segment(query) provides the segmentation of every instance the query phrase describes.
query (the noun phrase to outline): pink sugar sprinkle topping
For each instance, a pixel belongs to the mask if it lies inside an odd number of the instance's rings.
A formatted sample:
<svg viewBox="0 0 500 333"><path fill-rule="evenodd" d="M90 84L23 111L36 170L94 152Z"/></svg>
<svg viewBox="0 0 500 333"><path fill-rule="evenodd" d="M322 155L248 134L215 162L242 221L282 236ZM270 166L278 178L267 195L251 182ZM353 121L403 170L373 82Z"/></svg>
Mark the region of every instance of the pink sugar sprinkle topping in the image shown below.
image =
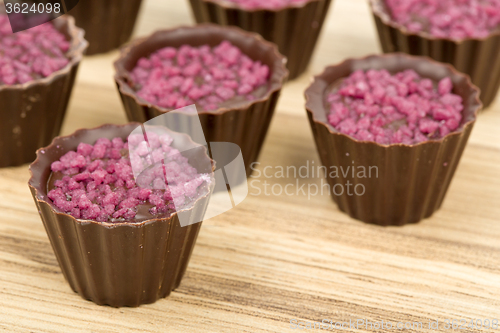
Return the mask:
<svg viewBox="0 0 500 333"><path fill-rule="evenodd" d="M115 222L139 218L138 209L142 206L146 207L150 218L160 215L167 216L180 208L183 204L187 204L199 196L201 190L200 186L211 180L208 175L199 173L178 150L171 146L173 139L167 134L147 133L148 144L143 135L132 134L127 142L118 137L111 140L104 138L98 139L94 145L80 143L75 151L70 151L51 164L52 177L57 176L48 195L58 209L76 218L94 220L102 222L110 221ZM148 166L152 166L138 176L136 184L133 171L142 170ZM151 163L153 158L155 163Z"/></svg>
<svg viewBox="0 0 500 333"><path fill-rule="evenodd" d="M66 66L70 62L65 54L69 50L70 44L64 35L55 29L52 23L46 23L24 31L13 34L7 15L0 15L0 85L10 85L21 84L38 79L44 78Z"/></svg>
<svg viewBox="0 0 500 333"><path fill-rule="evenodd" d="M301 5L306 3L311 0L220 0L220 2L227 2L234 3L241 7L241 8L253 10L251 9L281 9L286 7L293 6Z"/></svg>
<svg viewBox="0 0 500 333"><path fill-rule="evenodd" d="M340 132L362 141L372 141L382 144L413 144L443 137L449 133L457 130L461 123L463 106L461 97L452 93L453 85L450 78L444 78L434 87L433 81L422 77L413 70L407 70L391 75L387 70L369 70L365 72L359 69L343 80L339 86L326 97L330 105L329 123Z"/></svg>
<svg viewBox="0 0 500 333"><path fill-rule="evenodd" d="M254 61L240 51L241 50L226 40L217 46L212 48L207 45L196 47L184 45L177 49L172 47L165 47L155 52L148 57L139 59L136 66L131 73L132 80L138 96L153 104L168 109L181 108L195 103L205 110L216 110L224 102L240 96L244 99L251 100L256 97L250 94L267 83L269 75L269 67L258 61Z"/></svg>
<svg viewBox="0 0 500 333"><path fill-rule="evenodd" d="M468 38L483 38L488 36L491 32L500 28L500 0L428 0L424 1L420 0L385 0L388 8L394 20L405 27L412 32L418 32L425 31L438 38L447 38L456 40Z"/></svg>

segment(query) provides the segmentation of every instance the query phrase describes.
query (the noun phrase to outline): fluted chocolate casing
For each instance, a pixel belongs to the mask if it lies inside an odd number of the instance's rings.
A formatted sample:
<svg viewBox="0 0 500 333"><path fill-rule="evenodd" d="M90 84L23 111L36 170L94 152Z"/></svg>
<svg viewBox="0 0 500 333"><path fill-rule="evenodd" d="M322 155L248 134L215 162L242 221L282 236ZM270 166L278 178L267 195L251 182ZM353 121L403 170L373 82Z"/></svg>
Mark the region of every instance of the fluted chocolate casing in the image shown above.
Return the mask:
<svg viewBox="0 0 500 333"><path fill-rule="evenodd" d="M342 211L359 220L380 225L400 225L417 222L432 215L441 205L464 150L481 104L478 98L479 92L467 76L460 73L448 65L441 64L424 57L414 57L402 54L392 54L383 56L371 56L361 59L349 59L339 65L327 67L321 75L315 77L314 81L306 91L306 108L320 158L328 173L327 180L331 188L332 197ZM438 140L433 140L413 145L398 144L382 145L373 142L359 141L337 131L328 122L327 117L329 109L326 99L327 92L331 84L349 75L356 70L381 69L397 72L411 68L422 76L436 80L449 76L454 84L453 92L461 96L464 101L463 118L460 131L453 132ZM330 173L336 167L340 170L338 174Z"/></svg>
<svg viewBox="0 0 500 333"><path fill-rule="evenodd" d="M269 87L265 95L252 101L248 101L236 108L224 107L214 111L199 111L198 114L205 137L206 142L229 142L237 144L241 149L245 165L247 176L251 174L251 164L257 160L276 106L282 86L286 79L288 73L285 67L285 58L279 54L275 45L265 41L259 36L234 27L222 27L211 24L204 24L191 27L183 27L171 30L159 31L148 37L134 41L124 48L120 58L115 63L116 74L115 79L129 121L146 122L171 110L152 105L138 97L130 86L129 71L133 69L139 58L146 56L159 49L166 46L179 47L184 44L199 46L206 44L214 46L225 40L240 48L242 52L255 60L259 60L270 67ZM191 128L191 117L179 117L179 128ZM225 161L215 161L221 166L226 165Z"/></svg>
<svg viewBox="0 0 500 333"><path fill-rule="evenodd" d="M131 37L141 4L142 0L79 0L79 2L73 9L69 11L69 14L75 17L76 25L84 29L86 33L85 36L89 43L87 55L91 55L100 53L104 53L115 49L127 42Z"/></svg>
<svg viewBox="0 0 500 333"><path fill-rule="evenodd" d="M273 10L245 10L231 3L214 0L190 0L191 7L195 18L198 23L215 23L221 25L237 26L245 30L258 33L265 39L277 44L280 52L288 58L287 67L290 73L288 79L294 79L306 70L311 58L329 8L331 0L312 0L302 5Z"/></svg>
<svg viewBox="0 0 500 333"><path fill-rule="evenodd" d="M53 73L48 77L23 84L11 85L0 85L0 167L16 166L31 162L35 159L35 153L38 148L48 145L55 136L59 134L71 94L78 67L88 44L83 37L85 31L75 27L73 18L68 16L61 16L53 21L56 28L65 35L72 42L68 52L69 64L62 69Z"/></svg>
<svg viewBox="0 0 500 333"><path fill-rule="evenodd" d="M240 110L232 110L218 114L200 112L198 116L200 122L207 142L231 142L236 144L240 147L245 165L247 177L252 173L251 164L257 160L268 130L279 96L279 92L275 92L265 101L253 104L243 112ZM121 94L122 101L124 105L129 121L145 122L164 113L155 106L146 106L138 104L134 98L129 95ZM180 128L190 128L197 122L189 117L184 116L177 119L183 123L179 124ZM216 161L223 166L228 164L221 161Z"/></svg>
<svg viewBox="0 0 500 333"><path fill-rule="evenodd" d="M398 52L403 52L414 55L428 56L438 61L451 64L459 71L469 75L473 84L479 87L481 91L480 99L486 109L495 99L500 86L500 30L483 39L467 39L459 41L437 38L425 33L412 33L393 21L388 13L382 0L370 0L373 14L382 48L385 53Z"/></svg>
<svg viewBox="0 0 500 333"><path fill-rule="evenodd" d="M160 218L139 222L126 222L108 223L76 219L70 215L58 212L47 196L47 182L51 172L50 165L68 151L76 148L79 142L94 143L97 138L104 137L111 139L118 136L125 139L140 123L132 123L125 125L106 125L90 130L80 130L68 137L57 137L50 146L37 152L37 159L30 167L32 177L28 183L58 262L65 277L72 289L83 297L100 305L109 305L114 307L133 306L150 303L167 296L179 285L187 267L201 224L196 223L181 227L177 213L168 218ZM193 221L202 221L210 196L206 195L193 203L189 210L182 212L184 218L189 218ZM200 156L190 156L190 163L196 165L191 159ZM174 147L178 148L175 143L177 132L174 136ZM204 152L204 158L209 159Z"/></svg>

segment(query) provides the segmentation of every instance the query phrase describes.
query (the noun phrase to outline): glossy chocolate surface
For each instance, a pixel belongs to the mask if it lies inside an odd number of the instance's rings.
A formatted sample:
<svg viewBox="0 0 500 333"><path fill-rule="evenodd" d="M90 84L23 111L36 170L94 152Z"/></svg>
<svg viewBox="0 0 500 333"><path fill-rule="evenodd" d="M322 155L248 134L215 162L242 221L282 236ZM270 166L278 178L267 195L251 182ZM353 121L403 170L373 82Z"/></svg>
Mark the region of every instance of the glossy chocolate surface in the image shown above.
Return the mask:
<svg viewBox="0 0 500 333"><path fill-rule="evenodd" d="M288 57L287 65L290 80L297 78L306 70L312 56L332 0L309 0L301 3L274 9L246 9L228 1L212 0L190 0L191 8L197 23L214 23L226 26L236 26L245 30L258 33L266 40L273 42L277 45L281 53Z"/></svg>
<svg viewBox="0 0 500 333"><path fill-rule="evenodd" d="M244 31L235 27L223 27L211 24L203 24L192 27L182 27L170 30L158 31L151 35L133 42L123 49L120 57L115 63L116 74L115 79L127 116L130 121L144 122L164 114L169 110L152 105L137 97L136 93L129 85L130 79L127 73L134 67L139 59L165 46L179 47L185 44L196 46L207 44L211 46L218 45L222 40L227 40L237 47L244 53L254 60L259 60L270 67L269 89L263 96L252 101L238 103L236 107L223 107L213 111L198 111L198 117L203 130L206 142L229 142L237 144L241 149L245 165L247 177L251 174L250 164L257 160L279 97L281 89L288 76L288 72L285 66L285 57L280 54L275 45L264 40L258 35ZM198 121L186 117L178 117L179 128L192 128ZM226 165L225 161L215 161L220 165Z"/></svg>
<svg viewBox="0 0 500 333"><path fill-rule="evenodd" d="M481 93L480 98L485 109L491 105L498 93L500 86L500 29L498 29L485 38L473 39L454 40L434 37L425 32L411 33L403 26L393 21L385 6L383 0L369 0L382 48L385 53L404 52L413 55L430 57L435 60L453 65L457 70L470 76L472 83L480 89Z"/></svg>
<svg viewBox="0 0 500 333"><path fill-rule="evenodd" d="M48 145L55 136L59 134L70 97L79 64L88 45L87 41L83 38L84 30L75 27L73 18L65 15L58 18L53 21L55 27L71 41L71 45L67 55L70 60L68 65L45 78L16 85L0 85L0 101L2 116L0 124L0 167L15 166L33 161L36 157L35 152L38 148Z"/></svg>
<svg viewBox="0 0 500 333"><path fill-rule="evenodd" d="M195 223L182 227L179 221L179 214L194 221L202 221L208 202L208 195L196 200L191 207L166 218L158 218L137 222L99 222L88 220L79 220L67 214L58 212L47 197L46 188L51 171L49 165L68 151L75 149L80 142L90 143L101 137L113 138L119 136L125 139L140 123L131 123L124 125L105 125L91 130L80 130L69 136L56 138L49 147L38 150L37 159L30 167L31 176L29 186L62 271L72 289L83 297L101 305L110 305L115 307L132 306L154 302L160 298L168 296L179 284L186 269L201 223ZM203 156L199 152L194 156L187 156L195 169L201 166L196 163L210 161L203 148ZM177 134L176 139L178 147L197 147L187 135Z"/></svg>
<svg viewBox="0 0 500 333"><path fill-rule="evenodd" d="M305 93L306 99L306 108L318 151L322 162L327 168L332 166L345 167L355 164L366 168L377 167L377 176L363 178L353 177L349 173L346 177L326 178L332 188L337 184L343 185L348 181L355 185L362 184L365 189L364 195L331 195L339 208L354 218L367 222L382 225L400 225L417 222L432 215L441 205L476 119L477 113L482 106L478 98L479 90L471 84L470 79L450 66L441 64L424 57L414 57L403 54L393 54L380 56L370 56L360 59L349 59L340 64L327 67L324 72L316 77ZM386 68L389 72L396 72L406 69L413 69L422 76L437 81L447 76L451 78L454 86L453 92L461 96L464 102L464 107L461 131L451 133L440 139L436 139L413 145L398 144L382 145L373 142L359 141L338 132L328 123L327 116L329 111L325 95L331 84L359 69L381 69Z"/></svg>
<svg viewBox="0 0 500 333"><path fill-rule="evenodd" d="M68 13L75 18L76 25L85 30L85 36L89 43L89 47L87 51L87 55L92 55L107 52L117 48L127 42L131 36L135 25L142 1L143 0L79 0L79 3Z"/></svg>

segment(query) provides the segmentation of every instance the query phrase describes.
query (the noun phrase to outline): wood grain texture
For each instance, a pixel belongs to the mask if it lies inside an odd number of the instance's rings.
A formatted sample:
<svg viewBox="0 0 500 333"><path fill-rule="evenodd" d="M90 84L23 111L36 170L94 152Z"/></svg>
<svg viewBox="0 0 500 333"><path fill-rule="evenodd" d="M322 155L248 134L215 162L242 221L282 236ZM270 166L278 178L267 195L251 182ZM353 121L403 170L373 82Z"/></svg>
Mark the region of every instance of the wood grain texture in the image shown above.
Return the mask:
<svg viewBox="0 0 500 333"><path fill-rule="evenodd" d="M377 227L353 220L338 210L327 194L308 198L302 194L293 196L255 195L257 190L252 187L246 200L233 210L207 221L202 228L186 275L180 287L166 299L142 307L117 309L97 306L72 292L61 273L27 186L29 175L27 167L0 169L0 331L13 332L291 332L289 320L295 318L310 321L360 319L397 322L422 321L425 329L410 329L405 331L425 331L429 319L487 318L500 320L500 102L498 98L491 108L480 115L442 208L433 217L418 224L402 227ZM323 67L346 58L380 52L373 22L365 0L334 0L309 71L285 87L260 158L260 171L266 166L303 166L307 161L319 163L304 107L303 91L310 81L310 76L321 71ZM104 123L125 123L125 115L113 82L112 61L118 56L116 51L105 55L85 58L81 66L63 130L66 135L81 127L94 127ZM188 2L180 0L145 0L135 34L144 35L156 29L192 23ZM291 178L262 178L251 180L284 185L297 182ZM299 185L320 184L321 177L298 179ZM470 332L494 332L499 330L466 329ZM354 332L384 331L359 329Z"/></svg>

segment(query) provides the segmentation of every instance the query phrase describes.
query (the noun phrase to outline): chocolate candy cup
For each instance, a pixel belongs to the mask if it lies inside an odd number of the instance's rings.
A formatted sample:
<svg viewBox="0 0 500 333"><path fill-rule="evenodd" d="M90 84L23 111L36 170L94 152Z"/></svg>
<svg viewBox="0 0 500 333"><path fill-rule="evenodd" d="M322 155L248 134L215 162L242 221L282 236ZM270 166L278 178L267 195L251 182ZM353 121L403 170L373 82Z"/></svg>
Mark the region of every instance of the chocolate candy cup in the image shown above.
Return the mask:
<svg viewBox="0 0 500 333"><path fill-rule="evenodd" d="M108 52L117 48L129 40L133 31L142 0L79 0L79 3L68 13L75 18L77 26L82 27L86 32L85 36L89 43L89 47L86 54L91 55Z"/></svg>
<svg viewBox="0 0 500 333"><path fill-rule="evenodd" d="M338 65L327 67L321 75L317 76L305 92L306 108L318 151L323 165L327 168L329 174L333 166L347 170L348 166L357 166L355 175L348 171L345 176L339 171L339 177L326 177L332 190L332 197L342 211L359 220L380 225L401 225L417 222L432 215L441 205L458 164L476 119L477 113L482 106L479 100L479 91L470 81L469 77L456 71L452 66L439 63L425 57L415 57L402 54L392 54L380 56L371 56L360 59L349 59ZM348 76L353 72L362 69L385 69L392 73L412 69L422 76L436 81L449 76L454 85L453 92L463 97L464 109L460 130L450 133L443 138L412 145L399 144L383 145L374 142L360 141L339 132L328 122L329 107L326 97L331 85ZM354 186L361 184L356 193L361 194L363 186L365 190L364 195L355 195L353 186L349 196L346 189L341 194L339 185L345 188L348 181ZM365 177L359 176L360 166L364 167L366 171ZM371 178L368 172L372 166L372 170ZM337 195L333 192L334 187Z"/></svg>
<svg viewBox="0 0 500 333"><path fill-rule="evenodd" d="M282 86L286 79L288 72L285 66L286 59L278 51L275 45L265 41L257 34L249 33L234 27L222 27L210 24L205 24L192 27L182 27L171 30L158 31L148 37L142 38L134 41L122 49L121 57L115 62L116 75L115 79L129 121L145 122L172 110L153 105L138 96L131 86L131 80L129 74L141 57L146 57L160 48L169 46L177 48L185 44L196 46L206 45L215 46L226 40L241 49L244 54L269 66L270 70L269 87L267 92L260 98L241 104L234 108L224 107L211 111L199 111L198 114L205 137L206 142L229 142L237 144L241 149L247 176L252 172L250 165L257 160L279 97ZM188 117L182 117L179 121L179 128L191 128ZM221 161L216 161L222 165L227 165Z"/></svg>
<svg viewBox="0 0 500 333"><path fill-rule="evenodd" d="M225 1L211 0L190 0L191 7L195 18L198 23L215 23L226 26L237 26L245 30L258 33L265 39L278 45L279 51L288 58L287 67L290 73L288 79L294 79L305 71L309 63L331 2L331 0L310 0L303 4L273 10L243 9L236 4Z"/></svg>
<svg viewBox="0 0 500 333"><path fill-rule="evenodd" d="M35 159L35 151L42 146L48 145L55 136L59 134L70 97L78 67L88 43L83 37L85 33L82 29L75 27L73 18L69 16L61 16L53 21L54 26L71 41L70 49L67 54L69 59L69 64L47 77L22 84L10 85L0 85L0 101L2 117L0 124L0 167L16 166L30 162Z"/></svg>
<svg viewBox="0 0 500 333"><path fill-rule="evenodd" d="M51 171L51 164L67 152L75 149L80 142L93 143L100 137L114 138L118 136L125 139L140 123L130 123L125 125L104 125L95 129L79 130L69 136L55 138L51 145L37 151L37 158L30 166L31 177L29 181L29 186L61 269L72 289L83 297L100 305L109 305L114 307L133 306L150 303L167 296L179 285L187 267L201 224L197 223L181 227L177 213L165 218L157 218L139 222L101 222L77 219L58 210L47 196L47 184ZM195 201L187 210L182 211L195 221L202 221L208 202L208 194ZM189 149L197 154L182 154L189 158L190 164L197 168L207 163L196 163L209 160L205 150ZM174 147L194 148L199 146L192 142L187 135L171 132L174 139Z"/></svg>
<svg viewBox="0 0 500 333"><path fill-rule="evenodd" d="M437 38L425 32L415 33L410 32L403 26L393 21L387 9L383 0L370 0L371 8L376 24L381 45L384 53L403 52L414 55L421 55L428 56L438 61L451 64L459 71L467 74L471 77L472 83L480 88L481 92L480 98L485 108L491 105L495 98L500 86L500 29L491 33L487 38L457 40Z"/></svg>

